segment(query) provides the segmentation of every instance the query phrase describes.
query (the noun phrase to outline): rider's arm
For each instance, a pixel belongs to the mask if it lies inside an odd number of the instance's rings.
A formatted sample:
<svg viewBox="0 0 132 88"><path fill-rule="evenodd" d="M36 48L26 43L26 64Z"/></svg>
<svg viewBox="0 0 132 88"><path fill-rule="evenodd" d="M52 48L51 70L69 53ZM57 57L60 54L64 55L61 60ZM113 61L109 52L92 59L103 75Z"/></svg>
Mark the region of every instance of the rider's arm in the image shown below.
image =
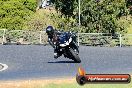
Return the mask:
<svg viewBox="0 0 132 88"><path fill-rule="evenodd" d="M60 31L55 31L56 35L61 35L62 32Z"/></svg>
<svg viewBox="0 0 132 88"><path fill-rule="evenodd" d="M51 38L48 38L48 41L50 45L54 48L55 48L55 46Z"/></svg>

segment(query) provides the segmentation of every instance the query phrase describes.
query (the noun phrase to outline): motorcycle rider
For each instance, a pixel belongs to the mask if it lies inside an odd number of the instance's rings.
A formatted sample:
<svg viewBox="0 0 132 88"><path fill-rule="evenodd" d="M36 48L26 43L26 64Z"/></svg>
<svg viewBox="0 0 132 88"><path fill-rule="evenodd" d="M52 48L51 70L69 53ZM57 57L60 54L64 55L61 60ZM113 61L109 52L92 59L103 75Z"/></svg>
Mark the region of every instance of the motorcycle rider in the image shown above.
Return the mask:
<svg viewBox="0 0 132 88"><path fill-rule="evenodd" d="M62 34L63 32L58 31L53 28L52 26L48 26L46 29L46 32L48 36L48 41L50 45L54 48L54 58L57 58L62 55L62 54L57 45L58 37L58 36ZM76 36L74 33L69 33L72 37L75 42L74 44L76 44ZM78 51L79 53L78 47L76 47ZM76 45L76 46L77 46L78 45Z"/></svg>
<svg viewBox="0 0 132 88"><path fill-rule="evenodd" d="M49 26L46 28L46 32L48 36L48 41L50 45L54 48L54 58L58 58L60 55L61 57L61 53L58 48L56 42L57 44L58 39L57 41L57 36L61 34L61 32L56 30L51 26Z"/></svg>

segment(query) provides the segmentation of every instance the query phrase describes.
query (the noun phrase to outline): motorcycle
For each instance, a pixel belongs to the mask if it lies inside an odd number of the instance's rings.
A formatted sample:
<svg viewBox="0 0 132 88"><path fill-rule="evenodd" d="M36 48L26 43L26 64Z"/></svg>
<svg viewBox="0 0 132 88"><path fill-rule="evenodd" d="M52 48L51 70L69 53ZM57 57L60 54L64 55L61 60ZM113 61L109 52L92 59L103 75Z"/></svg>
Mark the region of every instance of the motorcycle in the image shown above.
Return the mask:
<svg viewBox="0 0 132 88"><path fill-rule="evenodd" d="M68 58L73 60L77 63L80 63L81 61L79 57L79 48L76 42L76 37L77 37L75 33L65 32L64 33L60 33L62 34L58 36L57 48L60 50L58 50L60 54L61 53L62 56L63 54L65 58Z"/></svg>

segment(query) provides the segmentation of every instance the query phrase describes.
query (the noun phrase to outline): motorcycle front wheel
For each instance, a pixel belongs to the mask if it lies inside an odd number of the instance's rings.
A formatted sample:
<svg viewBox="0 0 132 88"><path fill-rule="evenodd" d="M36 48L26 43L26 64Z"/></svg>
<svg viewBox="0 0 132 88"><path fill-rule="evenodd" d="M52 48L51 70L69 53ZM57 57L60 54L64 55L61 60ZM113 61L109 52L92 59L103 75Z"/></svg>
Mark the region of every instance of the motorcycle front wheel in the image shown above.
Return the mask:
<svg viewBox="0 0 132 88"><path fill-rule="evenodd" d="M69 50L72 56L72 58L70 59L72 59L77 63L81 63L81 61L78 54L76 53L75 52L71 47Z"/></svg>

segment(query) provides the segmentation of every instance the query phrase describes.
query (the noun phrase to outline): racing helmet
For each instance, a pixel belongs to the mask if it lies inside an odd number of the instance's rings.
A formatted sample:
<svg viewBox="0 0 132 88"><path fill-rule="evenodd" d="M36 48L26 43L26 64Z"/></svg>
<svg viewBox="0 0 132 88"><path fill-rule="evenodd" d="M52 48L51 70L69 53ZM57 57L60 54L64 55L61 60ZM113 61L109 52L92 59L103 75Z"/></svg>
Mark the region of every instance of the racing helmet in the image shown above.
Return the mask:
<svg viewBox="0 0 132 88"><path fill-rule="evenodd" d="M54 31L53 27L52 26L48 26L46 29L46 33L49 35L53 35Z"/></svg>

